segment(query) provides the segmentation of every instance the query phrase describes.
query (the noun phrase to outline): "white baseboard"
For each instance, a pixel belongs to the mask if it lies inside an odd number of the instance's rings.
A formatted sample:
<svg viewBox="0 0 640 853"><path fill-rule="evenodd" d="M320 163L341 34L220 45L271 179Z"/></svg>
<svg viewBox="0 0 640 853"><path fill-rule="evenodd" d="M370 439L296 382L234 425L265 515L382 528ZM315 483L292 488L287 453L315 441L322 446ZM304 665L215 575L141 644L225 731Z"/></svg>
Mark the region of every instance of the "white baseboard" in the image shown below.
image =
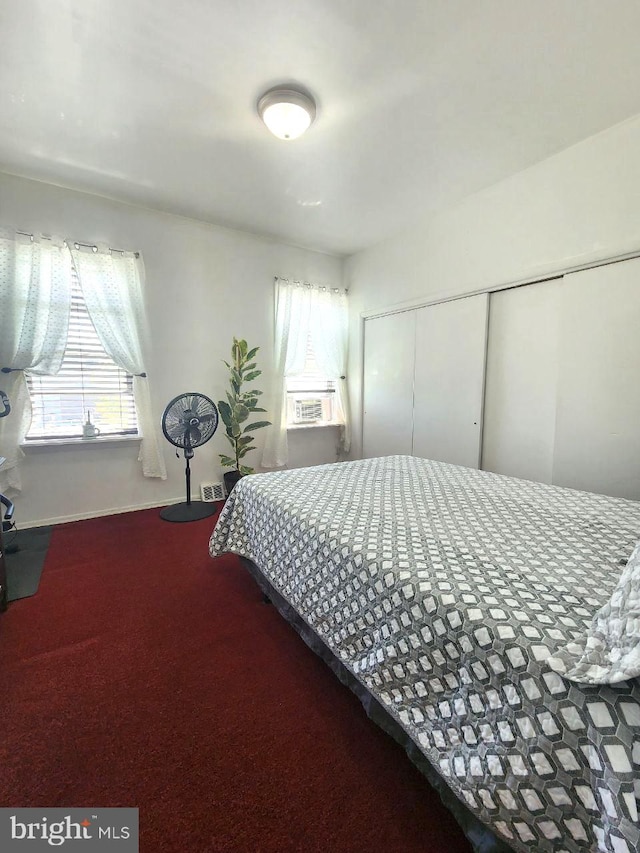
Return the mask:
<svg viewBox="0 0 640 853"><path fill-rule="evenodd" d="M184 502L184 495L171 499L166 499L159 503L155 501L123 507L116 507L85 512L30 521L21 526L24 530L35 527L55 525L74 521L126 513L141 510L168 506L178 503Z"/></svg>

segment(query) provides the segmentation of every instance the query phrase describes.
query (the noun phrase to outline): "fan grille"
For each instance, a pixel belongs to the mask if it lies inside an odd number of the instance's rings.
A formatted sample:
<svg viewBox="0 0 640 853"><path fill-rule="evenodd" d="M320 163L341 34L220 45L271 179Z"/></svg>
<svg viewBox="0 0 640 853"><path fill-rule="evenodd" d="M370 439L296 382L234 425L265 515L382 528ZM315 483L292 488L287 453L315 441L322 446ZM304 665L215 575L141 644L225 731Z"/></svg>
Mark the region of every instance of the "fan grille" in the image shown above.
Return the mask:
<svg viewBox="0 0 640 853"><path fill-rule="evenodd" d="M162 429L167 440L177 447L187 449L198 447L210 439L216 431L218 423L218 412L214 402L205 395L193 392L179 395L169 402L162 417Z"/></svg>

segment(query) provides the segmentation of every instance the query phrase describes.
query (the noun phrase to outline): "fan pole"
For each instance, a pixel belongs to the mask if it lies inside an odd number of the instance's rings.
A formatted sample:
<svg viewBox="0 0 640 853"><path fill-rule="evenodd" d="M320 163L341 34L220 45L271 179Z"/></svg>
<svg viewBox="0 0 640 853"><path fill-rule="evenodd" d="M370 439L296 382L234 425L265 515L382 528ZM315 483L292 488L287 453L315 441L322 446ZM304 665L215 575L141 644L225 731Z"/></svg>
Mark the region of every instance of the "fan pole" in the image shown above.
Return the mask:
<svg viewBox="0 0 640 853"><path fill-rule="evenodd" d="M191 506L191 480L190 463L190 459L185 450L186 460L185 476L186 482L186 502L187 506Z"/></svg>

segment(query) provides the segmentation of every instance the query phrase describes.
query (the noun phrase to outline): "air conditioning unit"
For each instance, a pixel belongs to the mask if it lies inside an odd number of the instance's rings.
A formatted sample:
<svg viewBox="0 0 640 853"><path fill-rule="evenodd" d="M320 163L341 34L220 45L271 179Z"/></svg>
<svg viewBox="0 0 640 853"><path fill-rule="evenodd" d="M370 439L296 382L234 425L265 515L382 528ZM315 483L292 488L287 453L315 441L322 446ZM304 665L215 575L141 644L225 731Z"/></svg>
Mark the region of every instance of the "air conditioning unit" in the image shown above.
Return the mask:
<svg viewBox="0 0 640 853"><path fill-rule="evenodd" d="M225 499L224 489L222 483L218 482L211 483L202 483L200 487L201 491L201 500L204 502L212 502L221 501Z"/></svg>
<svg viewBox="0 0 640 853"><path fill-rule="evenodd" d="M295 423L313 423L323 419L323 401L320 399L303 399L295 399Z"/></svg>

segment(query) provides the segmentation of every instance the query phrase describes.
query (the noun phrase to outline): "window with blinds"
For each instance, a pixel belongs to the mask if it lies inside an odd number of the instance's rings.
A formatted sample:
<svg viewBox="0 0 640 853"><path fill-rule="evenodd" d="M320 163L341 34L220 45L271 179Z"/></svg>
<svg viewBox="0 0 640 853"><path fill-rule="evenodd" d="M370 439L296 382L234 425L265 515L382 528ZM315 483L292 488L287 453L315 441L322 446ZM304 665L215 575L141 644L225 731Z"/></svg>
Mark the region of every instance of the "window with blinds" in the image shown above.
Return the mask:
<svg viewBox="0 0 640 853"><path fill-rule="evenodd" d="M137 435L138 429L133 394L133 377L118 367L104 350L88 313L75 270L72 274L72 292L68 339L61 370L54 376L26 375L32 403L32 423L26 441L82 437L83 425L89 416L102 435Z"/></svg>
<svg viewBox="0 0 640 853"><path fill-rule="evenodd" d="M326 378L318 367L312 342L310 335L307 340L306 360L303 374L294 378L287 378L287 423L293 425L335 423L335 381Z"/></svg>

